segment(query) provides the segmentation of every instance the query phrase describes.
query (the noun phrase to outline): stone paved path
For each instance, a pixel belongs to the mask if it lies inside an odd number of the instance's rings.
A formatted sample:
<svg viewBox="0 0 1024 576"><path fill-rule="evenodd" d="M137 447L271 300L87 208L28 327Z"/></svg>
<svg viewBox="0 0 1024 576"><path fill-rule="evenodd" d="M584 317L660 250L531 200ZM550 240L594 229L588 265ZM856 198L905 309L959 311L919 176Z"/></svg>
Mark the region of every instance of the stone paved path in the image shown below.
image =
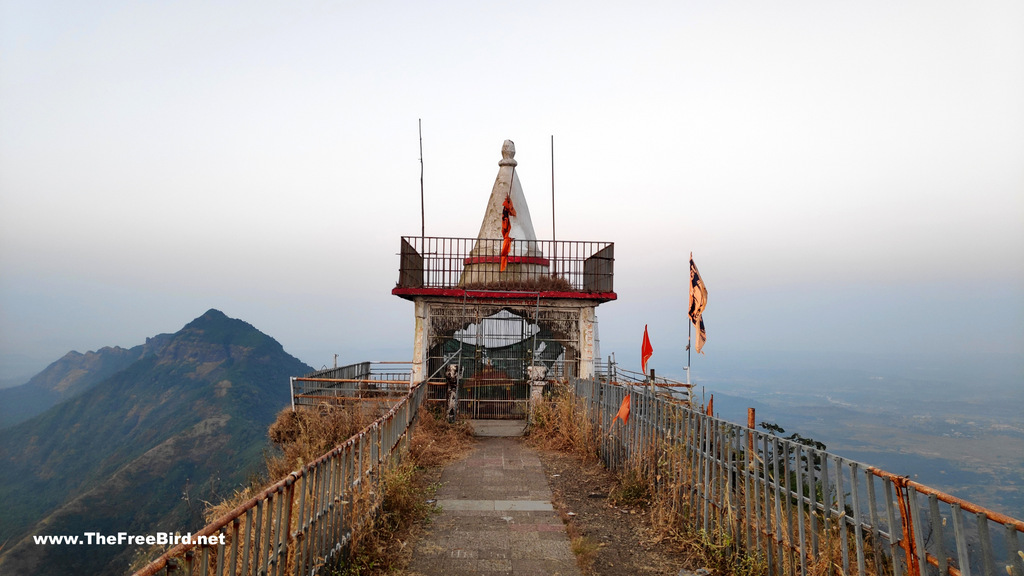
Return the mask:
<svg viewBox="0 0 1024 576"><path fill-rule="evenodd" d="M519 438L482 438L467 457L446 467L441 478L442 485L436 496L441 512L433 518L426 532L417 542L409 569L409 574L427 576L484 575L547 576L551 575L576 576L580 574L563 524L551 504L551 492L537 453Z"/></svg>

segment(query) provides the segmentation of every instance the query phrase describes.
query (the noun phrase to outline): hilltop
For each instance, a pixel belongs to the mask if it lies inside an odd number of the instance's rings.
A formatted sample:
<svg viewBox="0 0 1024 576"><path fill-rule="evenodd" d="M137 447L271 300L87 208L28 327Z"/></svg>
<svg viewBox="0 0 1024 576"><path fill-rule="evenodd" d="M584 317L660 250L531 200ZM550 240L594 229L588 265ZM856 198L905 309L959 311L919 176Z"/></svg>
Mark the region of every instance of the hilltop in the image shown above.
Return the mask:
<svg viewBox="0 0 1024 576"><path fill-rule="evenodd" d="M123 574L136 550L117 546L37 546L31 542L31 534L81 534L85 532L148 534L158 530L187 532L203 525L202 513L206 501L218 501L247 480L261 464L267 426L289 401L287 378L312 369L285 352L278 342L245 322L211 309L173 334L160 335L133 349L107 349L84 355L68 354L30 382L45 391L44 383L69 382L78 393L24 422L0 431L0 501L4 501L4 513L0 518L0 542L8 542L0 561L2 573L53 573L71 570L105 574Z"/></svg>

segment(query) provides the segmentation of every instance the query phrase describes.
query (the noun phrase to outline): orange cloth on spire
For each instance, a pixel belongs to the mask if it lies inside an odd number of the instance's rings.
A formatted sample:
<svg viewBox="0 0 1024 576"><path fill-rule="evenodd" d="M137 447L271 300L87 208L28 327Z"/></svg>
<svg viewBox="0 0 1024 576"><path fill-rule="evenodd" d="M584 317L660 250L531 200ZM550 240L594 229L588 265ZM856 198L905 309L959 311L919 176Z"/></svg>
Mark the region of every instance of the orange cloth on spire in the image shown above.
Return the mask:
<svg viewBox="0 0 1024 576"><path fill-rule="evenodd" d="M510 217L515 217L516 213L510 197L508 193L503 203L502 218L502 233L503 241L501 250L500 271L506 270L508 257L510 251L512 239L509 235L511 228Z"/></svg>

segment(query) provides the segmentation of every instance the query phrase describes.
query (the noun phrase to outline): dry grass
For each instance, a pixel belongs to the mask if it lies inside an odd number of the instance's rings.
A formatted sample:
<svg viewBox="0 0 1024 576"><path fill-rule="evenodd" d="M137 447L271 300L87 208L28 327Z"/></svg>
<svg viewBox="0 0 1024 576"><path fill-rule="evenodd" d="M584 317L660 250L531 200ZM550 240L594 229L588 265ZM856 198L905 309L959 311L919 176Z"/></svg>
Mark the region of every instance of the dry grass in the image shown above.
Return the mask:
<svg viewBox="0 0 1024 576"><path fill-rule="evenodd" d="M417 466L424 468L441 466L462 457L475 442L471 425L465 421L450 423L438 413L427 408L425 404L420 407L417 426L412 438L410 450L410 456Z"/></svg>
<svg viewBox="0 0 1024 576"><path fill-rule="evenodd" d="M651 505L652 487L645 476L637 468L629 468L618 475L618 481L607 497L609 502L616 506L637 507Z"/></svg>
<svg viewBox="0 0 1024 576"><path fill-rule="evenodd" d="M373 421L370 414L353 405L343 406L326 404L315 410L294 412L289 408L283 409L268 429L268 436L275 449L265 454L265 471L263 475L251 478L247 486L217 504L209 504L204 512L206 522L212 522L236 508L275 482L319 457L347 439Z"/></svg>
<svg viewBox="0 0 1024 576"><path fill-rule="evenodd" d="M833 525L827 530L819 529L820 538L817 554L807 562L807 573L813 576L825 576L843 573L843 545L844 541L837 526ZM872 575L893 574L892 560L881 554L881 566L876 561L875 550L876 542L870 533L864 536L865 574ZM856 571L856 537L852 530L847 533L845 542L847 557L852 565L852 569ZM792 545L790 535L785 535L784 539L787 545ZM798 556L793 559L799 569L800 558ZM805 529L810 532L809 521ZM787 557L787 570L789 560Z"/></svg>
<svg viewBox="0 0 1024 576"><path fill-rule="evenodd" d="M409 455L399 463L382 470L380 484L383 488L378 514L356 533L346 566L333 570L334 574L349 576L377 575L401 570L411 557L411 548L405 546L417 526L427 520L431 509L426 502L437 486L429 486L425 473L429 468L441 466L464 455L473 444L472 430L468 423L450 424L422 406L411 438ZM354 404L342 406L324 405L315 410L293 412L289 409L283 410L267 432L277 452L266 457L266 477L252 479L250 485L217 504L208 506L205 515L207 521L213 521L239 506L282 477L323 455L367 426L377 417L379 410Z"/></svg>
<svg viewBox="0 0 1024 576"><path fill-rule="evenodd" d="M407 543L429 518L432 508L426 501L436 492L437 486L429 483L427 472L464 456L475 442L471 426L465 422L450 424L442 416L427 409L424 404L420 409L418 420L411 439L409 456L399 464L388 468L383 475L384 494L380 512L362 533L352 549L349 562L335 574L342 576L359 576L401 573L411 559L412 549Z"/></svg>
<svg viewBox="0 0 1024 576"><path fill-rule="evenodd" d="M602 545L594 539L588 536L576 536L571 538L571 549L577 560L577 565L584 574L590 573L599 550Z"/></svg>
<svg viewBox="0 0 1024 576"><path fill-rule="evenodd" d="M689 504L684 495L689 489L673 478L672 471L688 469L689 463L677 446L656 445L651 447L619 471L616 485L609 493L609 501L616 506L638 507L644 510L658 539L681 552L690 568L706 568L716 576L761 576L767 573L767 564L761 556L748 554L724 531L706 532L698 528L690 514ZM575 398L568 390L561 390L549 396L537 408L530 439L537 446L596 459L599 435L595 427L576 405ZM567 522L575 551L575 539L582 537L571 532L572 522ZM580 567L585 570L585 557L577 556ZM585 543L581 540L580 551L584 553ZM685 479L686 473L677 476Z"/></svg>
<svg viewBox="0 0 1024 576"><path fill-rule="evenodd" d="M408 561L411 550L406 548L414 526L426 520L429 516L431 509L426 500L432 491L430 487L423 485L421 472L411 460L407 460L389 467L383 473L382 481L384 492L380 509L372 521L361 530L351 549L350 556L347 563L333 572L340 576L357 576L391 573L402 569Z"/></svg>
<svg viewBox="0 0 1024 576"><path fill-rule="evenodd" d="M465 284L462 288L471 289L501 290L518 291L551 291L566 292L575 291L570 282L560 276L538 276L534 277L508 279L497 277L494 281L470 282Z"/></svg>
<svg viewBox="0 0 1024 576"><path fill-rule="evenodd" d="M347 440L377 419L383 410L376 404L347 403L343 404L323 404L313 409L293 411L289 408L283 409L268 429L268 437L274 447L265 454L265 474L251 477L248 485L216 504L208 503L203 516L208 523L219 519L292 472L315 460ZM366 495L360 495L354 505L369 505ZM293 515L291 530L297 529L297 515ZM289 572L293 558L289 555ZM211 568L215 565L211 557ZM227 540L232 540L229 533Z"/></svg>
<svg viewBox="0 0 1024 576"><path fill-rule="evenodd" d="M684 556L691 568L704 568L717 576L762 576L768 573L768 564L761 555L749 552L726 530L716 526L713 519L711 531L704 530L700 525L699 511L691 510L687 495L691 489L686 480L690 475L691 464L679 443L653 444L620 473L620 481L627 480L624 484L632 494L647 498L649 521L658 538L670 544Z"/></svg>
<svg viewBox="0 0 1024 576"><path fill-rule="evenodd" d="M374 403L350 403L339 405L323 404L311 410L293 411L289 408L283 409L268 430L268 435L273 444L281 451L276 454L269 454L266 459L267 474L269 478L276 480L316 459L369 425L381 415L383 409Z"/></svg>
<svg viewBox="0 0 1024 576"><path fill-rule="evenodd" d="M593 574L592 570L600 549L604 545L593 538L584 534L573 516L569 515L564 503L553 501L556 511L566 528L566 533L570 542L570 547L576 559L577 566L583 574Z"/></svg>
<svg viewBox="0 0 1024 576"><path fill-rule="evenodd" d="M530 444L543 449L554 450L576 455L586 462L596 461L598 457L599 434L597 429L575 401L575 397L565 384L556 383L545 399L536 406L530 426L528 440Z"/></svg>

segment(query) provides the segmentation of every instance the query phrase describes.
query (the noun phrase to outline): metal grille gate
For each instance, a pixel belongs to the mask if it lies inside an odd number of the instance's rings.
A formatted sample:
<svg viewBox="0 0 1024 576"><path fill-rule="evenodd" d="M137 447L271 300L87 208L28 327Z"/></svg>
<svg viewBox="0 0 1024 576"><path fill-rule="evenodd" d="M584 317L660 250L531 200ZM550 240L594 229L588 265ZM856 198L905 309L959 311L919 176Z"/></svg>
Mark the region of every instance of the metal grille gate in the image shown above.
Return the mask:
<svg viewBox="0 0 1024 576"><path fill-rule="evenodd" d="M475 335L464 329L463 334L456 333L456 338L464 342L471 339L474 343L469 369L464 372L459 391L460 416L476 419L525 419L527 398L529 393L525 368L529 365L532 346L527 340L536 326L530 326L525 318L504 310L496 314L479 320Z"/></svg>
<svg viewBox="0 0 1024 576"><path fill-rule="evenodd" d="M460 369L459 390L459 417L474 419L524 419L527 413L529 392L528 368L533 365L547 366L549 378L575 374L578 357L575 348L574 334L570 334L558 323L576 315L567 311L540 307L535 303L522 303L517 305L471 302L449 307L432 318L445 317L444 329L437 321L428 355L429 392L428 402L434 404L446 401L445 384L442 374L446 365L458 365Z"/></svg>
<svg viewBox="0 0 1024 576"><path fill-rule="evenodd" d="M472 321L468 326L455 332L431 352L431 373L446 364L457 364L460 368L459 405L459 417L475 419L525 419L529 388L526 377L534 347L532 338L538 330L536 324L531 324L528 319L506 310L482 317L482 311L475 307L470 309Z"/></svg>

